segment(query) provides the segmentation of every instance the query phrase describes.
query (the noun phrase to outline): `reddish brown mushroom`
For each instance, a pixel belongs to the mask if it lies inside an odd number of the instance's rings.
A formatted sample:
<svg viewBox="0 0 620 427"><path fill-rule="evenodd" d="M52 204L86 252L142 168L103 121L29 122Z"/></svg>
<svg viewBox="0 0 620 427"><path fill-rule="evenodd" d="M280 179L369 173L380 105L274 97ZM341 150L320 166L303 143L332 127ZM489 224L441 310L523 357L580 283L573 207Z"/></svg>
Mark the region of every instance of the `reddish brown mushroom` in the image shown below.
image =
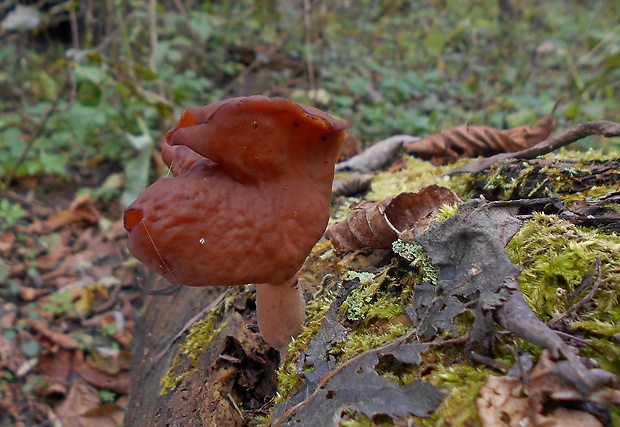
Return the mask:
<svg viewBox="0 0 620 427"><path fill-rule="evenodd" d="M124 224L129 233L128 248L135 257L173 283L191 286L226 286L256 283L259 328L266 342L284 353L292 337L299 335L304 318L305 305L296 274L315 243L321 238L329 218L334 165L344 142L346 124L317 109L279 98L252 96L226 100L203 107L186 110L177 125L167 133L162 155L164 161L172 170L174 177L157 180L125 211Z"/></svg>

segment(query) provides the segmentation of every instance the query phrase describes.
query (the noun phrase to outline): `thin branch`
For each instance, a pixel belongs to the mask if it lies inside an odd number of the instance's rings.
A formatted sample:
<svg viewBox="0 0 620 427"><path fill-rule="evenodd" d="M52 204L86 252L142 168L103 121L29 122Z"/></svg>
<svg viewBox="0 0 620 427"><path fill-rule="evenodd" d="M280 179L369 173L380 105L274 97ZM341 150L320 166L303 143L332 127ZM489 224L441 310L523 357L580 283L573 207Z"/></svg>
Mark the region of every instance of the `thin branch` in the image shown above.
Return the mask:
<svg viewBox="0 0 620 427"><path fill-rule="evenodd" d="M44 116L33 133L27 138L26 145L15 162L13 164L4 181L3 188L0 189L0 198L3 197L15 177L17 170L38 138L43 133L48 122L56 111L64 93L64 91L68 78L65 78L59 89L55 98L50 108L46 112Z"/></svg>
<svg viewBox="0 0 620 427"><path fill-rule="evenodd" d="M312 34L311 13L311 9L310 0L304 0L304 18L305 40L306 54L307 64L307 68L309 80L310 92L312 95L313 100L316 104L316 98L317 94L315 80L315 76L312 52Z"/></svg>
<svg viewBox="0 0 620 427"><path fill-rule="evenodd" d="M595 282L592 288L588 294L581 299L578 303L574 305L569 309L547 322L547 325L550 326L565 318L570 314L579 310L587 303L592 299L595 293L600 286L602 277L602 264L600 259L596 258L594 262L589 266L588 274L584 277L583 284L587 284L587 281L591 281L593 272L596 271L597 273L597 277Z"/></svg>
<svg viewBox="0 0 620 427"><path fill-rule="evenodd" d="M369 354L378 353L385 350L390 349L415 337L417 329L414 330L394 340L384 344L376 348L365 351L351 358L327 373L322 377L319 380L314 391L303 400L289 409L277 420L271 426L276 427L280 426L292 415L300 408L304 406L312 400L323 390L325 385L337 374L344 369ZM426 345L430 347L434 347L465 343L469 340L469 337L461 337L452 339L419 344Z"/></svg>
<svg viewBox="0 0 620 427"><path fill-rule="evenodd" d="M474 173L481 172L497 162L508 159L532 159L541 155L546 154L559 148L591 135L601 135L608 138L620 136L620 123L601 120L581 123L564 130L529 148L520 151L508 153L503 153L472 162L463 167L451 171L446 175L452 175L460 173Z"/></svg>

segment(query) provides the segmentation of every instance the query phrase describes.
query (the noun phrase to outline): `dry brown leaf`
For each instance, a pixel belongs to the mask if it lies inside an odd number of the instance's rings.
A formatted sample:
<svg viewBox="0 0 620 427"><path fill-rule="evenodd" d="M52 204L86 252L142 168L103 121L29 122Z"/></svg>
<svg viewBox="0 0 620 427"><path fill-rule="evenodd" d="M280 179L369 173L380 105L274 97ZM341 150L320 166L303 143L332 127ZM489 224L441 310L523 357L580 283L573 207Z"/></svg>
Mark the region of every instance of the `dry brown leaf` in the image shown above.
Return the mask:
<svg viewBox="0 0 620 427"><path fill-rule="evenodd" d="M76 370L85 381L94 386L101 389L111 390L119 394L128 394L130 390L130 378L128 372L122 372L116 375L109 375L91 367L88 364L84 363L78 366Z"/></svg>
<svg viewBox="0 0 620 427"><path fill-rule="evenodd" d="M12 250L13 246L15 242L16 238L14 233L10 231L6 232L0 236L0 253L4 254Z"/></svg>
<svg viewBox="0 0 620 427"><path fill-rule="evenodd" d="M81 350L76 351L60 349L56 352L47 351L42 353L39 357L39 371L44 375L55 380L68 380L70 377L76 365L80 363L83 359L83 354Z"/></svg>
<svg viewBox="0 0 620 427"><path fill-rule="evenodd" d="M346 219L334 225L327 230L326 237L331 240L337 252L345 252L368 247L377 248L389 248L394 241L398 238L409 240L413 238L415 234L425 229L439 212L442 205L461 202L452 189L435 185L422 188L418 193L402 193L396 196L391 196L379 202L365 202L351 207L356 209L348 215Z"/></svg>
<svg viewBox="0 0 620 427"><path fill-rule="evenodd" d="M589 396L584 397L560 380L554 373L557 364L551 359L549 350L544 350L537 364L531 372L526 374L524 378L509 376L490 376L480 391L479 397L476 402L481 422L484 427L501 426L519 427L523 425L568 427L599 426L603 425L595 416L583 411L559 407L549 412L544 411L545 400L604 403L620 403L620 392L609 389L601 389L594 392Z"/></svg>
<svg viewBox="0 0 620 427"><path fill-rule="evenodd" d="M62 421L65 427L76 427L84 425L79 418L89 412L101 406L101 400L98 391L93 387L80 378L74 380L68 395L62 404L58 407L56 411L59 417Z"/></svg>
<svg viewBox="0 0 620 427"><path fill-rule="evenodd" d="M64 226L74 223L81 223L87 225L92 225L97 223L100 217L100 215L93 203L92 199L89 194L84 194L77 197L71 204L70 208L65 210L61 210L54 213L44 225L44 229L48 232L50 232Z"/></svg>
<svg viewBox="0 0 620 427"><path fill-rule="evenodd" d="M498 153L518 151L532 146L546 139L555 127L553 116L547 115L534 125L501 130L484 126L477 126L463 125L447 129L439 133L431 135L419 141L403 144L405 151L409 154L425 159L432 159L444 164L461 158L493 155Z"/></svg>
<svg viewBox="0 0 620 427"><path fill-rule="evenodd" d="M13 373L16 373L21 365L26 361L26 357L25 357L15 341L10 341L4 336L0 334L0 369L7 369Z"/></svg>
<svg viewBox="0 0 620 427"><path fill-rule="evenodd" d="M78 343L74 339L67 335L62 333L51 330L46 324L46 322L34 319L29 318L24 320L31 328L60 347L69 350L76 350L80 348Z"/></svg>
<svg viewBox="0 0 620 427"><path fill-rule="evenodd" d="M125 412L126 409L116 404L106 404L89 411L80 418L82 427L116 427L122 424Z"/></svg>

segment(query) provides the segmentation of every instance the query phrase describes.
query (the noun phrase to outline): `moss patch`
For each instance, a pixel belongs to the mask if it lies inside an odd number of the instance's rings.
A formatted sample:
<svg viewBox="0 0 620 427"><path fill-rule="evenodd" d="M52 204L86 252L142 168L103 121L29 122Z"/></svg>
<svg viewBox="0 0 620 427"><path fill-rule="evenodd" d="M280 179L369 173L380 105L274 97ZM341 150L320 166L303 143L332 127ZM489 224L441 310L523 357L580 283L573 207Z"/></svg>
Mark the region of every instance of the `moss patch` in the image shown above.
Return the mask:
<svg viewBox="0 0 620 427"><path fill-rule="evenodd" d="M597 274L589 268L597 258L601 260L602 269L601 280L597 290L592 299L581 309L562 320L600 350L604 355L590 348L584 348L584 355L596 358L602 366L620 375L620 347L615 340L608 339L620 333L620 236L594 229L579 227L551 215L535 214L532 220L525 222L521 230L514 237L507 247L507 252L514 263L521 266L520 280L523 295L538 316L543 320L549 320L574 306L588 294L597 279ZM587 276L592 276L589 284L582 286Z"/></svg>
<svg viewBox="0 0 620 427"><path fill-rule="evenodd" d="M194 323L190 328L184 340L180 343L170 367L164 376L160 379L161 389L160 394L165 395L170 391L175 389L183 379L196 373L198 361L204 350L221 331L228 326L228 323L221 323L222 315L225 311L229 301L231 301L237 296L237 292L233 292L224 302L219 304L214 310L207 314L205 318Z"/></svg>

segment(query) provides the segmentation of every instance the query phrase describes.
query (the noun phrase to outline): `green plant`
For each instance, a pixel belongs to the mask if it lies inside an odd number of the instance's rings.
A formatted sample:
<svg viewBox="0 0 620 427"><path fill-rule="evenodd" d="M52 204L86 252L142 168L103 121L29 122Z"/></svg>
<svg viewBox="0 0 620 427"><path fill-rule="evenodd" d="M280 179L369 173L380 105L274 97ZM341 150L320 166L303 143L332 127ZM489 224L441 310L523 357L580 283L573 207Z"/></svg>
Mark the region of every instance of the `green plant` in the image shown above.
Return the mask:
<svg viewBox="0 0 620 427"><path fill-rule="evenodd" d="M9 202L7 199L2 199L0 202L0 232L8 229L14 226L17 221L27 216L27 212L23 210L19 204Z"/></svg>

